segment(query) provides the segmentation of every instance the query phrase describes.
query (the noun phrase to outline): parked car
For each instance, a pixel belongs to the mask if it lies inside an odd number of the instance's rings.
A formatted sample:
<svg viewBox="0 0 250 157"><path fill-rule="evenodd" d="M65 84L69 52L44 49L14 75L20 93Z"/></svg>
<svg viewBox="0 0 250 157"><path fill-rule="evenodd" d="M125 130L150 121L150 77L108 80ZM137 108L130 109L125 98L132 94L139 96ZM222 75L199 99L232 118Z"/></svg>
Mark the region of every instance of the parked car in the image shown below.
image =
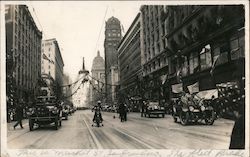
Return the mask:
<svg viewBox="0 0 250 157"><path fill-rule="evenodd" d="M102 111L107 111L108 109L108 105L104 105L103 107L102 105Z"/></svg>
<svg viewBox="0 0 250 157"><path fill-rule="evenodd" d="M151 115L157 115L158 118L160 114L164 119L165 115L165 108L160 106L159 103L160 102L149 102L147 105L146 112L144 114L145 117L151 117Z"/></svg>
<svg viewBox="0 0 250 157"><path fill-rule="evenodd" d="M27 112L27 113L29 120L29 127L30 131L33 131L35 123L36 124L39 126L46 125L54 123L54 127L56 130L61 126L62 120L62 109L58 102L57 101L55 96L39 96L38 98L37 96L36 102L34 106L29 108Z"/></svg>

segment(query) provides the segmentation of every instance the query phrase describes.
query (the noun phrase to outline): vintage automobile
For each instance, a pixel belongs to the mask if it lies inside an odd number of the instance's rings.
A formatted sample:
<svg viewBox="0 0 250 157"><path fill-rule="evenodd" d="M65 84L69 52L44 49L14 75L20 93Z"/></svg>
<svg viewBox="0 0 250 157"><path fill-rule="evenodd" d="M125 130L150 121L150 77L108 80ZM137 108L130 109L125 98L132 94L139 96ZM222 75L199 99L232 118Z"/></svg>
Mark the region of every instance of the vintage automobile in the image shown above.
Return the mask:
<svg viewBox="0 0 250 157"><path fill-rule="evenodd" d="M33 131L34 127L34 126L36 123L39 127L43 125L47 125L53 123L54 123L54 127L56 130L61 126L62 118L62 110L60 105L57 101L56 97L54 96L39 96L36 98L36 102L34 106L33 106L28 109L27 113L29 120L29 127L30 131Z"/></svg>
<svg viewBox="0 0 250 157"><path fill-rule="evenodd" d="M147 105L146 112L145 110L144 116L147 117L147 115L150 119L151 115L157 115L158 118L160 114L164 119L165 115L165 110L163 106L162 108L159 104L159 102L149 102Z"/></svg>
<svg viewBox="0 0 250 157"><path fill-rule="evenodd" d="M186 95L176 99L174 104L173 107L173 111L172 115L174 119L174 123L175 121L176 123L179 118L182 125L186 125L190 123L191 122L195 122L202 121L204 120L207 125L211 125L214 123L215 117L215 113L213 108L210 102L211 102L211 100L199 97L198 94L188 96Z"/></svg>

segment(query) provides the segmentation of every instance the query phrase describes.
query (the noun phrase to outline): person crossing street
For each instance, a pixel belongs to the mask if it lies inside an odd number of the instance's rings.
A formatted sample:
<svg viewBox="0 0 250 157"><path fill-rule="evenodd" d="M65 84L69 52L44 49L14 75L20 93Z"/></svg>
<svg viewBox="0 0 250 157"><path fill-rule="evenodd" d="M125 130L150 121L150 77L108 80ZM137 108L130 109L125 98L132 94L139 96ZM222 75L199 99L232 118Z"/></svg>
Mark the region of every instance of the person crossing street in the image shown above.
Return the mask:
<svg viewBox="0 0 250 157"><path fill-rule="evenodd" d="M19 124L22 129L23 129L22 123L23 115L23 107L24 103L22 99L18 105L17 104L16 111L16 119L17 121L13 127L15 129Z"/></svg>

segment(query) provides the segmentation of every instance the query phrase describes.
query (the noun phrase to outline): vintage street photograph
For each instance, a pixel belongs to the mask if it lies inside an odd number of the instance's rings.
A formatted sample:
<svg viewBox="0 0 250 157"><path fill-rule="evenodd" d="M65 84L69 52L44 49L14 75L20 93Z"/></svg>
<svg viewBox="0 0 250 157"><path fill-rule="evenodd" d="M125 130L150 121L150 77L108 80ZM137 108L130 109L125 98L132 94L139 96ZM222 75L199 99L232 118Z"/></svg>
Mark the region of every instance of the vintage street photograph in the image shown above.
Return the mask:
<svg viewBox="0 0 250 157"><path fill-rule="evenodd" d="M245 113L249 106L245 106L246 90L246 70L249 66L246 62L247 53L246 22L248 10L245 3L216 4L190 3L184 4L176 2L168 3L147 3L143 1L77 1L73 2L65 1L24 1L20 3L9 2L5 1L1 7L4 13L1 27L4 32L1 36L4 48L1 54L1 68L3 91L1 91L1 119L6 137L1 136L8 150L43 149L131 149L135 150L150 149L197 149L242 150L249 149L249 139L247 139L248 118Z"/></svg>

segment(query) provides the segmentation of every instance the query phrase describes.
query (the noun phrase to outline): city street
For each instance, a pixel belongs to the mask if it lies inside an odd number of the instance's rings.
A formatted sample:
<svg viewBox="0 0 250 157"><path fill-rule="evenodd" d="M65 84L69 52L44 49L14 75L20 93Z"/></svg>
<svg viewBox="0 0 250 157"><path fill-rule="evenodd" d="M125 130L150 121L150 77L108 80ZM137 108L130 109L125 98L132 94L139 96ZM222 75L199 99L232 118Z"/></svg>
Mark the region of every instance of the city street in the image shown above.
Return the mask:
<svg viewBox="0 0 250 157"><path fill-rule="evenodd" d="M94 113L89 110L82 111L76 111L73 115L69 117L69 120L63 120L62 127L58 130L48 127L38 128L31 132L30 133L27 120L23 120L24 126L24 130L18 127L14 131L12 123L8 123L8 131L7 135L8 143L8 148L20 149L24 148L31 149L200 149L228 149L230 141L230 137L234 122L230 120L223 119L219 119L215 121L214 125L210 126L204 125L195 125L183 126L178 123L174 123L172 117L168 115L164 118L150 118L140 117L140 113L128 113L128 122L121 123L116 113L103 112L104 126L99 128L91 126Z"/></svg>

